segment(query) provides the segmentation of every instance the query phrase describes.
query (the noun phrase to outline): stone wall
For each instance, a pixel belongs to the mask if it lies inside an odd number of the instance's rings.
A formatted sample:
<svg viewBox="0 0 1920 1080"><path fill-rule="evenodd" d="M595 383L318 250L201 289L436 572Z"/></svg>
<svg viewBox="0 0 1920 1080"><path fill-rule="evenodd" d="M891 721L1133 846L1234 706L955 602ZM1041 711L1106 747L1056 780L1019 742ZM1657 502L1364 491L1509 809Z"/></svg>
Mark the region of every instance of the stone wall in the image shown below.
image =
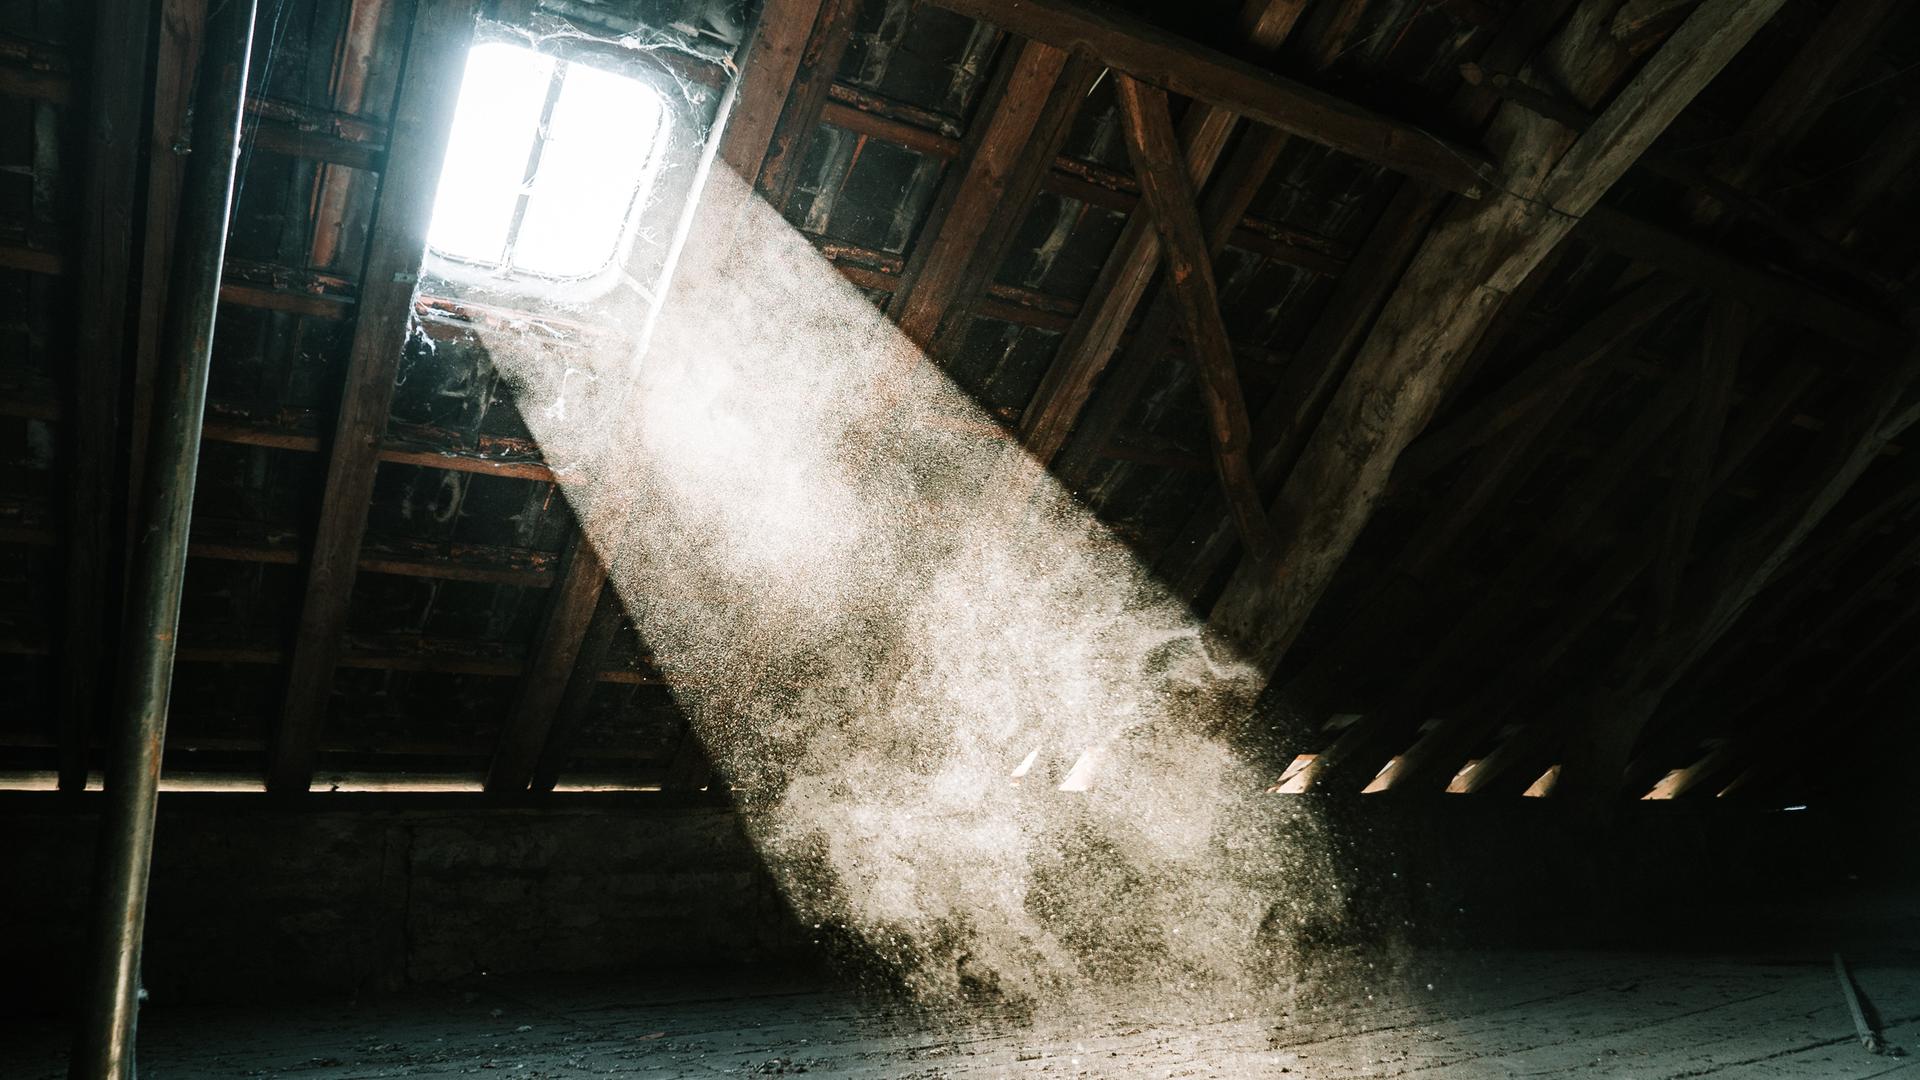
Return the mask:
<svg viewBox="0 0 1920 1080"><path fill-rule="evenodd" d="M791 919L733 814L721 806L674 805L663 799L569 797L542 808L492 808L462 797L420 796L400 808L372 808L340 796L316 796L311 809L287 808L255 795L169 795L162 797L145 971L156 1000L185 1001L364 994L482 974L789 963L821 956ZM1781 813L1703 804L1633 804L1605 831L1571 821L1549 800L1436 799L1417 803L1365 798L1321 809L1341 821L1328 881L1349 908L1333 936L1342 945L1674 946L1703 944L1766 918L1767 909L1857 885L1866 861L1844 819L1821 812ZM96 820L90 807L47 795L0 801L0 1005L58 1008L73 1000ZM1286 798L1275 802L1279 828L1308 805Z"/></svg>
<svg viewBox="0 0 1920 1080"><path fill-rule="evenodd" d="M720 807L622 806L577 809L287 810L251 796L162 796L144 967L150 992L170 1002L365 993L480 974L778 962L796 951L799 937L733 814ZM0 967L7 1004L31 1007L71 1001L97 820L91 809L42 809L17 801L0 809Z"/></svg>

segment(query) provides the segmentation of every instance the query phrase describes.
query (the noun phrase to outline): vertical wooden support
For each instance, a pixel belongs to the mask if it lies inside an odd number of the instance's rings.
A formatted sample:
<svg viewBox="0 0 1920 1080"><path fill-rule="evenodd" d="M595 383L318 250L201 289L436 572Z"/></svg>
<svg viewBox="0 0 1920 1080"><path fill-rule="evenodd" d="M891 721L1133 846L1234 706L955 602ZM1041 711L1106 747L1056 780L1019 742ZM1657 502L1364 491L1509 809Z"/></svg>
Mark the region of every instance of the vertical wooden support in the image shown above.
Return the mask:
<svg viewBox="0 0 1920 1080"><path fill-rule="evenodd" d="M520 684L485 781L486 791L495 794L524 791L530 784L541 749L546 744L586 638L606 580L605 565L584 531L577 530L569 545L559 581L551 594L540 630L531 648L532 661Z"/></svg>
<svg viewBox="0 0 1920 1080"><path fill-rule="evenodd" d="M87 746L99 712L101 673L111 662L116 566L114 533L124 352L127 339L128 294L145 80L132 75L145 70L151 20L146 3L103 0L96 9L91 79L85 112L87 129L85 176L80 208L77 314L70 417L65 617L61 644L58 719L59 785L63 791L82 791L88 774Z"/></svg>
<svg viewBox="0 0 1920 1080"><path fill-rule="evenodd" d="M345 392L334 433L321 512L316 529L282 716L269 767L268 790L285 793L307 790L329 701L398 365L412 315L411 303L475 18L476 0L420 0L392 124L389 156L376 202L347 371Z"/></svg>

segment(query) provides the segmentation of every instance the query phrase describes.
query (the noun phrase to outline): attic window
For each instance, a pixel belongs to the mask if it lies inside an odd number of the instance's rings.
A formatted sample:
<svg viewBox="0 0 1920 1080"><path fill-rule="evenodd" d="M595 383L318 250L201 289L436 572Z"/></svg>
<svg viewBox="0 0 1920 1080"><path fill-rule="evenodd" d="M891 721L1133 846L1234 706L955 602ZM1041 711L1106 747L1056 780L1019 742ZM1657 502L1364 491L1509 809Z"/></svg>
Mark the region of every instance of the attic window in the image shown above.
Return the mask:
<svg viewBox="0 0 1920 1080"><path fill-rule="evenodd" d="M637 80L507 43L489 41L470 49L428 236L429 253L456 275L558 282L593 278L611 272L630 240L637 209L644 204L666 132L666 113L658 93Z"/></svg>

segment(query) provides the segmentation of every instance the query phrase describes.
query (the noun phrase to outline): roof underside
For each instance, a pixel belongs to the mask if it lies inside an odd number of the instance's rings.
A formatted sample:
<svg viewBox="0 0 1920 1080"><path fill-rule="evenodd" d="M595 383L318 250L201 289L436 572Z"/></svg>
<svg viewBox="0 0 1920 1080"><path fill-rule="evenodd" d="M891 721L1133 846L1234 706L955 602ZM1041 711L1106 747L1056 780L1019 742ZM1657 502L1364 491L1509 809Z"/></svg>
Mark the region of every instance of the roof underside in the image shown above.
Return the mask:
<svg viewBox="0 0 1920 1080"><path fill-rule="evenodd" d="M1520 794L1559 760L1566 695L1665 625L1678 581L1697 589L1771 520L1908 350L1897 312L1917 262L1920 10L1905 4L1789 1L1523 283L1466 358L1277 669L1287 754L1320 754L1344 739L1342 782L1356 789L1426 739L1424 789ZM921 340L953 379L1020 441L1050 409L1072 433L1048 451L1054 473L1203 616L1216 605L1241 558L1209 440L1208 399L1156 278L1084 405L1059 392L1087 312L1100 311L1142 205L1114 72L1069 63L1037 98L1016 77L1027 41L931 0L773 0L756 34L804 44L756 178L764 195L872 300L898 319L931 278L959 279ZM577 523L474 329L527 315L420 293L399 365L320 726L313 785L477 783L526 719L529 675L564 655L574 673L538 702L532 785L702 786L706 773L671 692L609 591L563 587ZM303 633L336 419L344 401L395 109L415 20L411 0L282 0L262 7L246 153L223 286L166 758L171 776L246 785L264 778ZM76 702L74 674L112 671L106 620L123 551L138 364L91 375L74 361L78 327L100 316L75 253L87 232L85 103L117 78L151 110L179 104L147 69L98 72L87 4L37 0L0 14L0 575L0 771L15 777L99 768L107 681ZM1889 762L1873 751L1911 695L1920 645L1920 479L1897 439L1885 446L1736 617L1677 677L1635 745L1622 792L1637 796L1679 769L1668 790L1709 797L1743 774L1771 784L1850 782ZM1339 384L1366 279L1392 278L1446 196L1390 166L1239 121L1200 202L1238 209L1213 274L1257 448L1316 420L1314 386ZM1276 48L1251 45L1239 3L1133 4L1168 34L1235 55L1465 148L1482 145L1462 73L1546 4L1480 0L1311 0ZM753 20L727 0L583 0L495 10L501 20L565 18L600 39L654 28L681 77L716 94ZM1044 116L1021 146L1042 164L960 247L944 229L993 125L1021 108ZM1644 63L1693 5L1626 3L1616 43L1628 65ZM84 454L106 455L105 509L75 492ZM1626 311L1659 312L1604 348L1589 341ZM1301 454L1296 445L1259 477L1270 499ZM137 354L151 314L137 289L127 311ZM1461 768L1488 759L1501 773L1466 785ZM1579 111L1554 85L1536 110ZM554 652L549 627L576 626L572 649ZM1699 456L1700 414L1724 412ZM1176 123L1209 108L1174 95ZM134 278L153 233L133 237ZM1809 74L1809 51L1843 54ZM86 521L110 523L89 547Z"/></svg>

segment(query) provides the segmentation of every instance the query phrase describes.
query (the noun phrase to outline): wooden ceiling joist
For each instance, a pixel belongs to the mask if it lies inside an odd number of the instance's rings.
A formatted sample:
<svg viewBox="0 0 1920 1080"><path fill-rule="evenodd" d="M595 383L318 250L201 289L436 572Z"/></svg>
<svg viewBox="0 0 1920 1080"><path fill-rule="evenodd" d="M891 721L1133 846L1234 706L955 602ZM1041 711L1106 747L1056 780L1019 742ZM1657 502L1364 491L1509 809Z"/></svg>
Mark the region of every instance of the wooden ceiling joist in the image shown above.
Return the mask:
<svg viewBox="0 0 1920 1080"><path fill-rule="evenodd" d="M1071 0L936 0L939 6L1063 50L1083 50L1112 70L1463 195L1477 198L1488 192L1495 171L1482 154L1409 123L1390 119L1257 66L1168 33L1120 11Z"/></svg>
<svg viewBox="0 0 1920 1080"><path fill-rule="evenodd" d="M284 793L304 792L310 784L319 734L326 719L362 539L426 239L426 232L477 11L473 0L422 5L416 15L392 125L394 149L388 170L382 175L366 257L345 389L332 443L325 490L290 667L284 710L269 766L268 789Z"/></svg>
<svg viewBox="0 0 1920 1080"><path fill-rule="evenodd" d="M1514 107L1505 107L1496 121L1513 162L1502 190L1477 203L1458 206L1435 227L1385 306L1271 512L1286 541L1280 558L1270 569L1243 559L1210 621L1241 647L1253 663L1270 673L1293 641L1372 511L1402 450L1425 426L1467 352L1511 291L1571 230L1633 161L1777 9L1781 0L1706 0L1615 97L1592 128L1569 144L1564 128ZM1569 78L1598 85L1575 86L1576 94L1598 99L1617 75L1611 62L1581 69L1582 57L1567 57Z"/></svg>

